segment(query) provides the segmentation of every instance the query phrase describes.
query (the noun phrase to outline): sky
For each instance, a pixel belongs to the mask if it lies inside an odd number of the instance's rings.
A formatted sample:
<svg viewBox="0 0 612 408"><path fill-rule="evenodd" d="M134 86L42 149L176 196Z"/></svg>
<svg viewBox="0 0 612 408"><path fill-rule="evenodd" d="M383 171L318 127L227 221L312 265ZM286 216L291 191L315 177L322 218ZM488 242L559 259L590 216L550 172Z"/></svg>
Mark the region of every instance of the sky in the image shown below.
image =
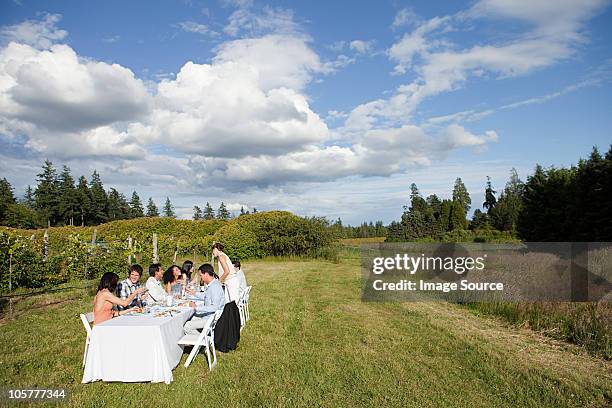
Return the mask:
<svg viewBox="0 0 612 408"><path fill-rule="evenodd" d="M482 205L487 175L501 192L513 167L524 181L538 163L545 167L574 165L595 146L606 152L612 141L612 8L607 0L544 0L408 1L261 2L247 0L130 2L107 0L103 2L6 0L0 3L0 177L7 177L19 197L34 182L45 158L58 167L68 165L77 177L99 171L106 188L115 187L129 198L135 189L144 202L151 196L160 207L169 196L180 218L191 218L194 205L226 203L231 211L283 209L305 216L324 216L351 224L380 220L386 223L399 219L414 181L422 194L450 198L455 178L461 177L472 197L472 211Z"/></svg>

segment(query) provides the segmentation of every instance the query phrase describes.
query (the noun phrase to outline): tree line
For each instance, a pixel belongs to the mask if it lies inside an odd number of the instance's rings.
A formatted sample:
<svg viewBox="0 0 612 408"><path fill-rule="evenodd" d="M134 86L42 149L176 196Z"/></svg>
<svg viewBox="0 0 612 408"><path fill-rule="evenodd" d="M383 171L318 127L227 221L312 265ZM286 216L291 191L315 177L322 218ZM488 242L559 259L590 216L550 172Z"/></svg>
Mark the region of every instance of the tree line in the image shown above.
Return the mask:
<svg viewBox="0 0 612 408"><path fill-rule="evenodd" d="M51 161L46 160L42 166L41 172L37 175L35 188L28 186L22 197L16 197L12 186L6 178L0 179L0 224L17 228L33 228L51 226L71 226L75 225L90 226L112 221L142 217L176 217L175 209L169 197L167 196L161 211L150 196L145 207L137 192L133 191L129 200L125 195L114 188L105 189L99 173L95 170L88 181L84 175L75 180L69 167L64 165L59 173ZM194 206L194 219L229 219L232 215L222 201L216 215L208 201L203 211Z"/></svg>
<svg viewBox="0 0 612 408"><path fill-rule="evenodd" d="M441 200L435 193L424 198L415 183L411 184L410 204L405 206L401 220L392 222L388 227L388 241L409 241L423 239L443 239L446 234L464 230L479 231L505 231L515 235L526 241L591 241L595 242L612 241L612 145L604 156L594 147L589 157L579 161L577 165L567 168L550 167L546 169L539 165L524 183L519 177L515 168L511 170L509 180L499 195L488 176L484 188L485 201L474 211L472 219L468 220L466 216L472 205L472 200L460 177L455 180L451 199Z"/></svg>

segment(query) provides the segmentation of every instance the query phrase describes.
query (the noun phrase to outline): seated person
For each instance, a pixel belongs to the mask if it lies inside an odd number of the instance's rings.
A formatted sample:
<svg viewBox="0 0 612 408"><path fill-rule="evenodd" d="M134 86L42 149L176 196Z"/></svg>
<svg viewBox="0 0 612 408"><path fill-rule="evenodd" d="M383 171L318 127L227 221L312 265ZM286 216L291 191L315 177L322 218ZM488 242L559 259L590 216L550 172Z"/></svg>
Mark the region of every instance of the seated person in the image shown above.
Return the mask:
<svg viewBox="0 0 612 408"><path fill-rule="evenodd" d="M182 269L183 278L186 282L190 282L192 279L193 266L193 262L189 260L186 260L183 262Z"/></svg>
<svg viewBox="0 0 612 408"><path fill-rule="evenodd" d="M135 264L130 266L128 273L128 277L119 284L118 289L119 287L118 294L121 299L126 299L137 289L141 287L140 283L140 279L142 275L143 269L139 264ZM127 307L132 308L130 307L142 306L142 300L140 297L136 297ZM119 306L119 310L122 310L123 308Z"/></svg>
<svg viewBox="0 0 612 408"><path fill-rule="evenodd" d="M182 272L181 268L176 265L172 265L164 272L163 277L164 290L165 290L167 294L180 295L184 282L182 278Z"/></svg>
<svg viewBox="0 0 612 408"><path fill-rule="evenodd" d="M210 315L219 310L223 310L225 303L225 294L220 282L215 276L213 267L209 264L204 264L199 267L200 278L207 286L207 291L203 294L197 292L193 295L203 300L203 304L199 306L192 302L189 305L195 309L195 315L185 324L184 328L185 334L199 334L198 329L202 330Z"/></svg>
<svg viewBox="0 0 612 408"><path fill-rule="evenodd" d="M125 300L113 295L117 288L119 278L117 274L110 272L106 272L101 278L96 295L94 299L94 325L99 324L116 316L124 314L132 310L131 308L120 312L113 311L113 306L127 307L139 295L145 291L145 288L136 288Z"/></svg>
<svg viewBox="0 0 612 408"><path fill-rule="evenodd" d="M236 275L239 281L239 294L241 295L245 292L248 285L247 284L246 278L244 273L241 269L241 264L239 260L237 260L233 262L234 268L236 272Z"/></svg>
<svg viewBox="0 0 612 408"><path fill-rule="evenodd" d="M161 282L163 274L161 264L156 263L149 266L149 277L145 285L149 292L148 293L147 301L158 302L164 302L165 298L167 294L162 286Z"/></svg>

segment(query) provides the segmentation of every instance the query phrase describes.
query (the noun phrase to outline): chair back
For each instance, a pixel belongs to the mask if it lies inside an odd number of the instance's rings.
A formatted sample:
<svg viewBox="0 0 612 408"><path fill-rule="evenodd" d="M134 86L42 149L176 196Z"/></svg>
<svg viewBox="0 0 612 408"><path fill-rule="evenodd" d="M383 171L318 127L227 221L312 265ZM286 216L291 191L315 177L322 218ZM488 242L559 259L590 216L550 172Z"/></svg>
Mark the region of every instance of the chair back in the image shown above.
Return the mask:
<svg viewBox="0 0 612 408"><path fill-rule="evenodd" d="M80 314L80 318L86 331L88 335L90 335L92 330L91 325L94 319L94 315L93 312L91 312L84 314Z"/></svg>

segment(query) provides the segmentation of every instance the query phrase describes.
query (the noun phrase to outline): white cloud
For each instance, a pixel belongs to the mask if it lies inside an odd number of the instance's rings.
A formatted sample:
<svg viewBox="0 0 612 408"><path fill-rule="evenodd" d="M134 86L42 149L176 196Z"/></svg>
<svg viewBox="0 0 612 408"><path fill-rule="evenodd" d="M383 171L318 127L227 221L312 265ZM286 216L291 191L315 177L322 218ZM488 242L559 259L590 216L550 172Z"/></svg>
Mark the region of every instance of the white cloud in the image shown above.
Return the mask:
<svg viewBox="0 0 612 408"><path fill-rule="evenodd" d="M68 45L52 45L49 50L38 50L28 45L13 42L0 51L0 110L2 117L31 123L42 129L77 131L111 124L115 122L135 119L147 112L150 97L142 81L136 78L131 71L117 64L111 64L80 58Z"/></svg>
<svg viewBox="0 0 612 408"><path fill-rule="evenodd" d="M118 35L113 35L115 36L106 37L102 39L102 42L107 43L114 43L120 40L121 37Z"/></svg>
<svg viewBox="0 0 612 408"><path fill-rule="evenodd" d="M265 90L284 87L300 90L311 80L313 74L329 72L329 67L322 63L319 57L309 46L305 38L293 36L271 34L258 38L242 39L226 42L220 46L216 55L213 59L213 63L220 64L227 62L240 63L257 69L260 86Z"/></svg>
<svg viewBox="0 0 612 408"><path fill-rule="evenodd" d="M420 21L420 18L412 10L404 8L397 13L391 26L392 29L395 30L399 29L400 27L413 25Z"/></svg>
<svg viewBox="0 0 612 408"><path fill-rule="evenodd" d="M186 32L209 36L214 37L218 36L219 34L213 30L210 29L207 25L199 23L192 21L185 21L177 23L177 26Z"/></svg>
<svg viewBox="0 0 612 408"><path fill-rule="evenodd" d="M465 147L473 147L482 146L489 142L497 141L498 137L497 133L491 130L487 131L482 135L475 135L469 132L464 128L456 124L451 124L444 130L445 142L449 149Z"/></svg>
<svg viewBox="0 0 612 408"><path fill-rule="evenodd" d="M57 14L47 14L40 20L27 20L21 23L15 25L4 27L0 30L0 37L4 43L15 42L28 45L40 49L48 48L52 45L64 39L68 35L67 31L57 28L56 25L60 20L61 16Z"/></svg>
<svg viewBox="0 0 612 408"><path fill-rule="evenodd" d="M196 64L189 62L182 68L175 80L164 80L159 84L156 99L156 107L150 118L151 130L139 132L144 142L157 141L182 152L223 157L281 153L325 140L328 134L327 126L310 108L305 97L293 90L283 87L267 89L261 87L259 73L256 67L240 62L225 61L211 64Z"/></svg>
<svg viewBox="0 0 612 408"><path fill-rule="evenodd" d="M254 37L269 34L293 35L302 34L302 30L298 23L294 22L294 16L293 11L288 10L265 7L262 13L256 12L246 7L242 7L232 13L228 20L228 24L224 27L223 31L228 35L233 36Z"/></svg>
<svg viewBox="0 0 612 408"><path fill-rule="evenodd" d="M426 35L446 25L450 21L450 17L435 17L430 20L422 24L412 32L404 35L400 41L392 45L388 52L390 59L398 63L395 68L395 72L402 74L406 72L411 67L413 59L418 55L427 54L430 50L444 43L441 41L435 41L426 39Z"/></svg>
<svg viewBox="0 0 612 408"><path fill-rule="evenodd" d="M358 53L362 54L366 54L371 52L373 48L373 41L356 40L352 40L349 45L350 49L355 51Z"/></svg>

